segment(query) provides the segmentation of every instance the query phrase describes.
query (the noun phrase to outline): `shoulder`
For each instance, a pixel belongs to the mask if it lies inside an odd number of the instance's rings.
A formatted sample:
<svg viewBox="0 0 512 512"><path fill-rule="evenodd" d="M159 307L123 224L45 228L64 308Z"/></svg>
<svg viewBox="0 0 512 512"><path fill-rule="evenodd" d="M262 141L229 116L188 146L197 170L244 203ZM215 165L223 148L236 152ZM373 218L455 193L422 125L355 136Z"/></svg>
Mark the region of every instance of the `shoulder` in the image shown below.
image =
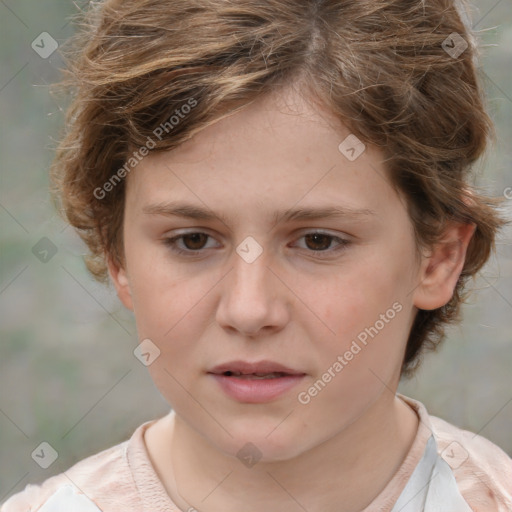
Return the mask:
<svg viewBox="0 0 512 512"><path fill-rule="evenodd" d="M134 484L126 457L127 441L119 444L80 461L67 470L46 480L40 485L27 485L24 490L10 497L0 508L0 512L57 512L63 510L80 510L80 512L96 512L124 510L130 509L125 501L134 495Z"/></svg>
<svg viewBox="0 0 512 512"><path fill-rule="evenodd" d="M42 504L38 502L37 498L30 499L26 491L12 497L1 507L1 512L26 512L30 511L47 512L58 512L62 510L76 510L82 512L102 512L94 502L71 483L64 483L49 492L50 496L44 497L48 493L49 489L40 489L43 491L39 497Z"/></svg>
<svg viewBox="0 0 512 512"><path fill-rule="evenodd" d="M439 453L451 468L461 493L475 512L503 512L512 510L512 459L499 447L484 437L458 427L440 418L433 416L429 416L431 427L438 446Z"/></svg>

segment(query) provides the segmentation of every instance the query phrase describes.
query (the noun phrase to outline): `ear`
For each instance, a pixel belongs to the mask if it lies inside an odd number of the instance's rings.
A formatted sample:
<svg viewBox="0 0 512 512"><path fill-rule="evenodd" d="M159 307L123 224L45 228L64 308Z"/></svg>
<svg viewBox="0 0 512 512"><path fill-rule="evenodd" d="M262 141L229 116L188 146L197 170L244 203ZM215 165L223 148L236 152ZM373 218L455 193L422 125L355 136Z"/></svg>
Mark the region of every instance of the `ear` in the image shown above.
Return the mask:
<svg viewBox="0 0 512 512"><path fill-rule="evenodd" d="M435 244L429 255L424 257L420 266L419 276L419 284L414 291L414 304L418 309L431 310L444 306L452 297L456 284L464 265L467 248L476 228L475 224L460 223L451 222L445 230L440 241Z"/></svg>
<svg viewBox="0 0 512 512"><path fill-rule="evenodd" d="M107 257L107 263L108 271L111 279L116 289L118 297L126 308L133 311L133 304L129 280L126 270L114 262L111 257Z"/></svg>

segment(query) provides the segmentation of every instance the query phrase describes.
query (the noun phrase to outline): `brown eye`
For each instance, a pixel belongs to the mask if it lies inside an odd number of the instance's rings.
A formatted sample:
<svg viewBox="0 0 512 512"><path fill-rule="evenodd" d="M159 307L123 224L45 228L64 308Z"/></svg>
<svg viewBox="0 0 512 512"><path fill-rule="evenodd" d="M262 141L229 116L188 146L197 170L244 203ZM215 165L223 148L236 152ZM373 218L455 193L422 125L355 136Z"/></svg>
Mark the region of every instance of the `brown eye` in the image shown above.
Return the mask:
<svg viewBox="0 0 512 512"><path fill-rule="evenodd" d="M209 236L204 233L190 233L192 234L182 235L183 244L187 250L199 250L203 248Z"/></svg>
<svg viewBox="0 0 512 512"><path fill-rule="evenodd" d="M319 233L315 233L311 234L305 235L306 245L309 249L314 250L318 250L320 251L328 249L331 244L334 237L325 234Z"/></svg>
<svg viewBox="0 0 512 512"><path fill-rule="evenodd" d="M206 233L198 232L192 232L190 233L186 233L170 238L163 239L164 245L170 248L174 252L181 255L197 256L203 253L203 249L207 249L213 246L207 247L208 239L214 240L211 236Z"/></svg>
<svg viewBox="0 0 512 512"><path fill-rule="evenodd" d="M342 238L328 233L318 232L309 232L298 239L305 242L298 244L299 248L305 250L318 259L337 255L340 252L348 248L351 243L349 239Z"/></svg>

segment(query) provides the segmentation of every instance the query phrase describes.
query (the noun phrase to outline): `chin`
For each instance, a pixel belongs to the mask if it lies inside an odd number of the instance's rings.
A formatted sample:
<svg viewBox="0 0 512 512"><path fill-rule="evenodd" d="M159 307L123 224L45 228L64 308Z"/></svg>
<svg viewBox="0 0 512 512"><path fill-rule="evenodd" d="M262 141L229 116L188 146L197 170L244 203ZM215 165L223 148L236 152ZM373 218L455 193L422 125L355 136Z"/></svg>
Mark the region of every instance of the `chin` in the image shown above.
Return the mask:
<svg viewBox="0 0 512 512"><path fill-rule="evenodd" d="M210 438L210 440L217 448L225 453L238 459L245 465L250 468L254 463L268 463L286 461L295 458L307 449L305 445L303 436L293 430L281 428L272 432L272 428L266 428L262 425L258 426L254 421L251 428L235 428L233 425L228 428L233 437L224 436L219 440Z"/></svg>

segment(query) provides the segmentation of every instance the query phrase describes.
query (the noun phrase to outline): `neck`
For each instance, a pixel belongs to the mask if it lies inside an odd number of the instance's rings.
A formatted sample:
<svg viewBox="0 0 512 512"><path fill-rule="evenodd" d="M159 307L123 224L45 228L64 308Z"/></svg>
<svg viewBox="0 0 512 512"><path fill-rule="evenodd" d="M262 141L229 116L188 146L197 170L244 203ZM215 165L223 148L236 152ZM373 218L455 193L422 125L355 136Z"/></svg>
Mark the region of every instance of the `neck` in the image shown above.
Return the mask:
<svg viewBox="0 0 512 512"><path fill-rule="evenodd" d="M245 467L240 461L220 451L201 436L177 415L167 416L146 431L146 442L154 466L172 500L184 511L196 509L201 512L237 512L242 508L248 512L257 512L268 509L304 512L351 512L363 509L380 493L398 469L408 452L417 431L418 419L414 411L401 400L385 390L380 398L350 425L330 439L290 460L273 462L259 462L250 468Z"/></svg>

